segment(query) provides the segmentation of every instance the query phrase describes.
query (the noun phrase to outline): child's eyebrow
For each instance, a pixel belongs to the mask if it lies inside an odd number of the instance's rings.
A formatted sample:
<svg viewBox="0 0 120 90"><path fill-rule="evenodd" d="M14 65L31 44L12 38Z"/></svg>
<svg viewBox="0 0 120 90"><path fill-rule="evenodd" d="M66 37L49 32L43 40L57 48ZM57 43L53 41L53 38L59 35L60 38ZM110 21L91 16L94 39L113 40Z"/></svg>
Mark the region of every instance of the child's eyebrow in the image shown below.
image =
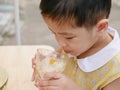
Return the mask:
<svg viewBox="0 0 120 90"><path fill-rule="evenodd" d="M72 33L64 32L60 32L57 34L66 35L74 35ZM53 30L48 27L49 28L51 32L55 34L55 32L53 32Z"/></svg>

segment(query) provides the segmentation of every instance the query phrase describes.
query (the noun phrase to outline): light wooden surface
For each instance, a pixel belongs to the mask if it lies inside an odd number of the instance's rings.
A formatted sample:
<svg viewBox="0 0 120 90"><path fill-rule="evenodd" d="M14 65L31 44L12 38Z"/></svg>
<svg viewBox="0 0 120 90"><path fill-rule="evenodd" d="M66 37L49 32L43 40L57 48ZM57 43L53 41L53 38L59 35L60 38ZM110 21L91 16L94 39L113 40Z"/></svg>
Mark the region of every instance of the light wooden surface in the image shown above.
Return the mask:
<svg viewBox="0 0 120 90"><path fill-rule="evenodd" d="M38 90L34 85L33 81L32 83L31 80L33 70L32 69L32 65L31 61L34 56L36 52L37 48L39 48L43 47L44 48L48 46L0 46L0 66L4 68L5 68L8 73L9 77L8 76L7 88L6 86L7 90Z"/></svg>

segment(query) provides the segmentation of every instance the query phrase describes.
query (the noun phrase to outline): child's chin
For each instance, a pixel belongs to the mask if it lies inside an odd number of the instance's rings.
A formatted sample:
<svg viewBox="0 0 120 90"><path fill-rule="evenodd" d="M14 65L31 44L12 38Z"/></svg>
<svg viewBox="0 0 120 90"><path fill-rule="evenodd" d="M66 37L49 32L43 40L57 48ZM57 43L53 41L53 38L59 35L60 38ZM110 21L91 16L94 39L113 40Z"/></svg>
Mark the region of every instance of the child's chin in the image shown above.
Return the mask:
<svg viewBox="0 0 120 90"><path fill-rule="evenodd" d="M72 52L67 54L74 56L76 56L80 55Z"/></svg>
<svg viewBox="0 0 120 90"><path fill-rule="evenodd" d="M81 53L72 53L71 55L78 57L80 54Z"/></svg>

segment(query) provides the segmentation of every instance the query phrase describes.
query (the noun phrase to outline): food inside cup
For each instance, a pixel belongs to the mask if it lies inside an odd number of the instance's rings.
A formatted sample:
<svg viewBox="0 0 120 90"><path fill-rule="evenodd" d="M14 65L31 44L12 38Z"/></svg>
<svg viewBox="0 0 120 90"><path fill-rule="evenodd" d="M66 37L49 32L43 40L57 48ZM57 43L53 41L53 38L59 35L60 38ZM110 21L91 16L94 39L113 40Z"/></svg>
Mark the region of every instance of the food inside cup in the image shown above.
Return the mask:
<svg viewBox="0 0 120 90"><path fill-rule="evenodd" d="M45 49L41 49L41 48L37 50L36 57L36 63L35 78L36 78L35 82L38 82L40 80L44 80L45 78L44 79L44 74L48 72L58 72L62 73L64 71L66 64L66 60L68 59L68 55L63 51L59 52L51 50Z"/></svg>

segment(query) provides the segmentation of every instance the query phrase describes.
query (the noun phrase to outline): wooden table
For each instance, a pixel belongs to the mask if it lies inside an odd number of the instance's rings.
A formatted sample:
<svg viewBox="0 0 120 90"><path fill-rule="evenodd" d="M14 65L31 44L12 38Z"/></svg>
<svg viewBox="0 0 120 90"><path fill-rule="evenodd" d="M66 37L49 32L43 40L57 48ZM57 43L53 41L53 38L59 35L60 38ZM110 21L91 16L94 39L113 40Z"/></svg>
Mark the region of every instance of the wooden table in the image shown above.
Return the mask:
<svg viewBox="0 0 120 90"><path fill-rule="evenodd" d="M7 84L6 88L8 88L5 90L38 90L34 85L33 81L32 83L31 80L32 74L33 72L32 65L31 61L34 56L36 52L37 48L42 48L40 47L45 48L51 48L47 46L42 45L44 46L0 46L0 66L4 68L5 68L8 73L8 75L9 75Z"/></svg>

